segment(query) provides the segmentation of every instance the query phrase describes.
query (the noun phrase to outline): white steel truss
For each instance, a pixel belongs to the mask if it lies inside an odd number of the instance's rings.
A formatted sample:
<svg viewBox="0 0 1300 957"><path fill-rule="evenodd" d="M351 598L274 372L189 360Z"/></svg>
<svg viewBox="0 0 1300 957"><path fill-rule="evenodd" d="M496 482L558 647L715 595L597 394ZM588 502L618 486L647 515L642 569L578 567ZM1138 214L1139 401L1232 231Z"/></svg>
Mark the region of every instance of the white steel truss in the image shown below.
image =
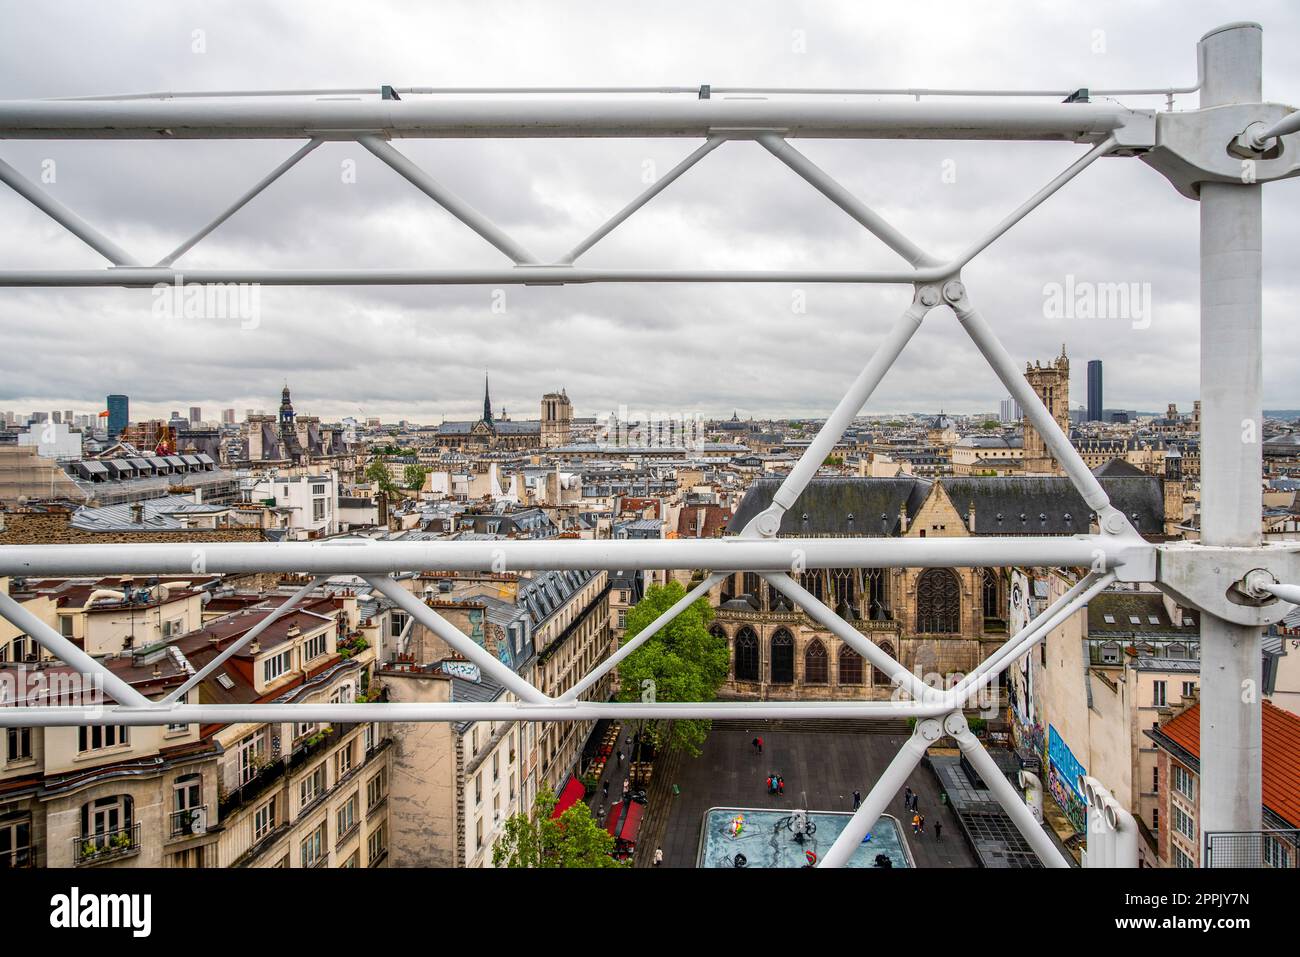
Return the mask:
<svg viewBox="0 0 1300 957"><path fill-rule="evenodd" d="M315 577L246 636L162 701L150 701L9 598L0 594L0 613L67 664L103 677L111 708L0 707L0 725L156 724L294 721L558 721L606 718L916 718L915 729L819 866L843 866L932 743L946 734L956 740L1045 865L1067 866L1034 814L967 727L963 703L1113 581L1152 582L1202 611L1202 820L1207 830L1258 830L1260 809L1260 704L1241 704L1240 690L1260 669L1260 627L1278 621L1300 592L1299 545L1260 542L1259 447L1242 448L1240 423L1260 420L1259 184L1300 173L1300 113L1259 100L1261 31L1255 24L1233 24L1208 33L1197 48L1197 85L1109 92L1167 95L1169 112L1132 109L1073 96L1065 103L974 102L962 97L1058 96L1071 91L771 90L767 99L715 99L707 87L512 90L409 88L366 99L317 99L340 91L151 94L0 103L0 139L303 139L296 151L157 264L145 265L0 159L0 179L108 260L104 269L0 270L0 286L69 287L228 283L332 285L678 282L897 283L914 287L911 300L764 510L736 535L717 540L629 541L374 542L345 539L311 543L0 546L0 575L149 574L304 572ZM1102 156L1138 156L1202 204L1203 542L1157 545L1145 541L1108 497L973 303L961 278L961 268ZM948 306L1094 512L1097 532L1066 537L880 540L777 537L781 521L931 310ZM510 259L510 267L442 270L179 269L176 261L324 142L356 141ZM728 140L754 140L899 255L908 266L891 271L592 269L575 262L655 196ZM357 574L506 687L514 700L496 703L211 705L179 703L181 697L332 574ZM892 679L900 701L627 703L583 700L602 677L729 573L753 571ZM707 568L711 573L671 608L560 697L548 697L388 576L414 570L504 570ZM560 259L544 263L397 149L390 140L405 137L575 137L700 137L701 145ZM1078 583L952 689L931 688L796 582L796 567L1055 566L1087 570ZM1052 140L1090 144L1090 149L949 262L924 251L794 148L794 138ZM1198 91L1201 108L1173 113L1173 95ZM863 94L913 96L917 102L862 101ZM934 95L958 97L953 102L921 102Z"/></svg>

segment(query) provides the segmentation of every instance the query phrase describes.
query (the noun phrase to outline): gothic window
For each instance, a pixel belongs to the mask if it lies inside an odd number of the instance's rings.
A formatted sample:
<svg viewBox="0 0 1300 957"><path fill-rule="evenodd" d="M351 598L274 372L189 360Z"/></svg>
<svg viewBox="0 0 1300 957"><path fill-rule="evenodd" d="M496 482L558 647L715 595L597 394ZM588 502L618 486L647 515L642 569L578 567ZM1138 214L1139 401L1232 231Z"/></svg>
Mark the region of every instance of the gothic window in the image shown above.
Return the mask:
<svg viewBox="0 0 1300 957"><path fill-rule="evenodd" d="M983 615L986 619L1004 620L1006 616L1002 604L999 599L1000 590L998 577L995 571L989 568L983 568L983 586L982 593Z"/></svg>
<svg viewBox="0 0 1300 957"><path fill-rule="evenodd" d="M779 629L773 636L771 640L771 683L776 684L794 684L794 640L790 633L784 629Z"/></svg>
<svg viewBox="0 0 1300 957"><path fill-rule="evenodd" d="M887 685L891 684L889 676L879 669L873 666L872 671L872 681L874 685ZM887 641L883 641L878 644L881 651L893 658L895 653L891 643Z"/></svg>
<svg viewBox="0 0 1300 957"><path fill-rule="evenodd" d="M751 604L761 611L762 592L761 594L761 578L757 573L751 572L745 572L742 576L742 582L741 595L752 598Z"/></svg>
<svg viewBox="0 0 1300 957"><path fill-rule="evenodd" d="M942 568L931 568L922 573L918 581L916 605L917 619L916 631L921 634L954 633L960 631L960 590L957 576L951 570Z"/></svg>
<svg viewBox="0 0 1300 957"><path fill-rule="evenodd" d="M858 569L846 568L829 570L828 575L831 582L834 602L837 609L845 604L851 607L856 607L860 591L860 574Z"/></svg>
<svg viewBox="0 0 1300 957"><path fill-rule="evenodd" d="M825 684L829 683L828 664L828 659L825 647L819 639L813 639L807 646L805 650L804 673L804 684Z"/></svg>
<svg viewBox="0 0 1300 957"><path fill-rule="evenodd" d="M863 667L864 659L853 649L847 645L841 645L839 652L839 685L861 685L863 681Z"/></svg>
<svg viewBox="0 0 1300 957"><path fill-rule="evenodd" d="M735 680L740 681L759 681L759 643L756 635L750 627L746 626L737 633L735 641Z"/></svg>
<svg viewBox="0 0 1300 957"><path fill-rule="evenodd" d="M821 568L801 573L799 581L801 586L819 600L825 601L824 574Z"/></svg>
<svg viewBox="0 0 1300 957"><path fill-rule="evenodd" d="M885 570L878 568L864 569L868 602L866 610L868 617L873 620L892 620L892 614L889 607Z"/></svg>

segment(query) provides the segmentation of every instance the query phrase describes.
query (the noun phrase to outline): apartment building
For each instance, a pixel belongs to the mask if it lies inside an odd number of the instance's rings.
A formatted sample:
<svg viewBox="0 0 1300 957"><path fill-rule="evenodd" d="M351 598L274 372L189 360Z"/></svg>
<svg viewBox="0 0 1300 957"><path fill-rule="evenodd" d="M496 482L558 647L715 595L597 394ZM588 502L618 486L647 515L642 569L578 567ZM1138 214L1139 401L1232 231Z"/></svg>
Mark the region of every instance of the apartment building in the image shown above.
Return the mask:
<svg viewBox="0 0 1300 957"><path fill-rule="evenodd" d="M492 850L504 821L512 814L531 810L538 789L545 786L558 793L579 767L582 751L595 722L468 722L452 724L392 724L392 790L395 866L491 866ZM405 579L406 586L423 597L432 608L517 673L550 695L561 695L614 650L607 573L569 571L533 575L435 576ZM391 702L513 701L510 692L417 623L399 656L382 666L376 674ZM614 691L613 677L608 675L584 696L594 700L607 700Z"/></svg>
<svg viewBox="0 0 1300 957"><path fill-rule="evenodd" d="M1281 868L1300 868L1300 739L1300 717L1264 701L1262 708L1262 744L1263 834L1233 834L1222 843L1216 838L1210 852L1226 859L1213 861L1213 866L1263 866ZM1160 830L1158 842L1158 866L1191 868L1200 867L1208 844L1200 825L1200 704L1193 704L1145 733L1157 749L1159 776L1158 805L1168 825Z"/></svg>
<svg viewBox="0 0 1300 957"><path fill-rule="evenodd" d="M204 592L197 586L207 581L159 581L155 579L112 577L106 578L12 580L11 591L47 597L54 605L54 615L41 618L92 656L108 655L165 642L198 628L202 622Z"/></svg>

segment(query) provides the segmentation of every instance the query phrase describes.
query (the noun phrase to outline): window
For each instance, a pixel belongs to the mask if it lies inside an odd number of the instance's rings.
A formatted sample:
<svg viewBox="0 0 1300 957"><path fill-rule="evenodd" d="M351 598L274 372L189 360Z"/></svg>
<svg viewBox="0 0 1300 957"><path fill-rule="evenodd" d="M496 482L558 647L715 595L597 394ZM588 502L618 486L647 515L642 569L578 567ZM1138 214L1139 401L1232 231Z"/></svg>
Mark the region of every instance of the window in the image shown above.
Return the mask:
<svg viewBox="0 0 1300 957"><path fill-rule="evenodd" d="M1180 765L1174 765L1172 771L1172 781L1174 789L1179 793L1190 799L1195 800L1195 782L1192 774L1185 768Z"/></svg>
<svg viewBox="0 0 1300 957"><path fill-rule="evenodd" d="M250 782L259 772L263 763L264 747L264 738L261 732L243 738L238 744L239 782L241 786Z"/></svg>
<svg viewBox="0 0 1300 957"><path fill-rule="evenodd" d="M1160 809L1156 807L1152 809L1151 822L1152 830L1158 832L1160 827Z"/></svg>
<svg viewBox="0 0 1300 957"><path fill-rule="evenodd" d="M1275 837L1267 837L1264 843L1263 853L1265 866L1277 868L1289 868L1291 864L1291 850L1289 846L1283 839ZM0 835L4 834L0 830Z"/></svg>
<svg viewBox="0 0 1300 957"><path fill-rule="evenodd" d="M1129 615L1129 622L1134 625L1138 625L1141 623L1139 617L1135 615Z"/></svg>
<svg viewBox="0 0 1300 957"><path fill-rule="evenodd" d="M23 727L11 727L6 729L6 755L9 762L28 760L32 758L32 747L31 728Z"/></svg>
<svg viewBox="0 0 1300 957"><path fill-rule="evenodd" d="M172 836L193 834L201 811L204 807L202 795L202 775L195 773L178 777L173 784L172 819Z"/></svg>
<svg viewBox="0 0 1300 957"><path fill-rule="evenodd" d="M789 632L782 628L775 633L771 640L771 683L776 684L793 684L794 678L794 641Z"/></svg>
<svg viewBox="0 0 1300 957"><path fill-rule="evenodd" d="M60 616L60 632L63 637L68 638L74 637L74 620L72 616Z"/></svg>
<svg viewBox="0 0 1300 957"><path fill-rule="evenodd" d="M313 522L320 522L325 520L327 512L327 503L325 499L313 499Z"/></svg>
<svg viewBox="0 0 1300 957"><path fill-rule="evenodd" d="M31 867L35 862L32 852L30 834L30 819L0 823L0 870Z"/></svg>
<svg viewBox="0 0 1300 957"><path fill-rule="evenodd" d="M347 869L355 869L360 867L360 850L358 849L351 854L340 866L340 868Z"/></svg>
<svg viewBox="0 0 1300 957"><path fill-rule="evenodd" d="M1157 707L1164 707L1166 704L1166 682L1162 680L1153 682L1153 705Z"/></svg>
<svg viewBox="0 0 1300 957"><path fill-rule="evenodd" d="M322 633L309 639L303 643L303 662L306 663L326 653L327 634L323 631Z"/></svg>
<svg viewBox="0 0 1300 957"><path fill-rule="evenodd" d="M1190 856L1185 853L1178 845L1174 844L1172 846L1174 865L1179 868L1194 868L1195 865Z"/></svg>
<svg viewBox="0 0 1300 957"><path fill-rule="evenodd" d="M301 866L305 868L315 867L324 859L325 825L323 821L309 836L302 841L300 846L301 854Z"/></svg>
<svg viewBox="0 0 1300 957"><path fill-rule="evenodd" d="M740 629L735 638L735 680L740 681L759 681L759 648L757 636L751 628L745 626Z"/></svg>
<svg viewBox="0 0 1300 957"><path fill-rule="evenodd" d="M1152 782L1152 791L1158 794L1160 789L1160 778L1159 765L1153 767Z"/></svg>
<svg viewBox="0 0 1300 957"><path fill-rule="evenodd" d="M291 666L291 650L287 650L265 660L263 664L264 670L264 682L269 683L287 672Z"/></svg>
<svg viewBox="0 0 1300 957"><path fill-rule="evenodd" d="M86 849L83 845L91 845L98 851L111 848L120 849L124 834L130 842L129 847L139 847L133 829L133 801L129 795L115 795L94 800L82 806L81 816L83 856Z"/></svg>
<svg viewBox="0 0 1300 957"><path fill-rule="evenodd" d="M1111 614L1103 614L1104 621L1108 624L1115 624L1115 617Z"/></svg>
<svg viewBox="0 0 1300 957"><path fill-rule="evenodd" d="M379 772L369 779L367 783L367 811L375 808L383 799L386 795L386 769L381 768Z"/></svg>
<svg viewBox="0 0 1300 957"><path fill-rule="evenodd" d="M273 797L254 811L253 820L253 838L254 842L260 841L268 835L276 826L276 799Z"/></svg>
<svg viewBox="0 0 1300 957"><path fill-rule="evenodd" d="M825 684L829 683L828 664L828 659L824 645L819 639L813 639L807 646L805 651L804 672L804 682L810 684Z"/></svg>
<svg viewBox="0 0 1300 957"><path fill-rule="evenodd" d="M873 666L872 671L872 682L876 685L887 685L891 684L891 678L879 669ZM878 644L881 651L893 658L894 654L894 650L891 643L887 641L883 641Z"/></svg>
<svg viewBox="0 0 1300 957"><path fill-rule="evenodd" d="M482 848L483 840L483 829L482 818L480 817L475 820L475 849L477 850Z"/></svg>
<svg viewBox="0 0 1300 957"><path fill-rule="evenodd" d="M1179 833L1191 839L1195 839L1195 825L1191 816L1179 805L1175 803L1172 806L1172 814L1174 822L1174 829Z"/></svg>
<svg viewBox="0 0 1300 957"><path fill-rule="evenodd" d="M374 723L369 723L364 727L363 740L365 751L368 753L374 749L378 742L378 726Z"/></svg>
<svg viewBox="0 0 1300 957"><path fill-rule="evenodd" d="M863 658L853 649L847 645L842 645L839 651L839 684L844 685L862 685L864 671L863 666Z"/></svg>
<svg viewBox="0 0 1300 957"><path fill-rule="evenodd" d="M300 783L300 807L305 807L318 798L325 791L325 766L322 762L308 775Z"/></svg>
<svg viewBox="0 0 1300 957"><path fill-rule="evenodd" d="M83 753L96 750L118 747L129 743L128 729L124 726L109 726L83 726L79 728L79 751Z"/></svg>
<svg viewBox="0 0 1300 957"><path fill-rule="evenodd" d="M483 785L482 772L480 771L475 777L475 785L474 789L475 793L475 805L481 804L483 795Z"/></svg>
<svg viewBox="0 0 1300 957"><path fill-rule="evenodd" d="M627 614L626 609L619 608L617 615L618 628L622 629L626 629L626 616Z"/></svg>
<svg viewBox="0 0 1300 957"><path fill-rule="evenodd" d="M335 753L335 774L336 780L344 777L350 772L353 766L353 749L350 743Z"/></svg>
<svg viewBox="0 0 1300 957"><path fill-rule="evenodd" d="M381 824L377 829L371 831L367 843L368 861L372 867L386 852L386 826Z"/></svg>
<svg viewBox="0 0 1300 957"><path fill-rule="evenodd" d="M916 632L924 634L958 632L960 619L960 587L957 577L951 570L944 568L930 568L921 574L917 583L916 613L917 617Z"/></svg>
<svg viewBox="0 0 1300 957"><path fill-rule="evenodd" d="M499 759L500 755L499 751L493 751L491 762L492 774L492 779L495 784L499 779Z"/></svg>
<svg viewBox="0 0 1300 957"><path fill-rule="evenodd" d="M336 832L339 842L356 826L358 798L354 793L338 810L336 816Z"/></svg>
<svg viewBox="0 0 1300 957"><path fill-rule="evenodd" d="M1181 692L1183 698L1190 698L1195 696L1197 692L1197 684L1193 681L1183 681Z"/></svg>

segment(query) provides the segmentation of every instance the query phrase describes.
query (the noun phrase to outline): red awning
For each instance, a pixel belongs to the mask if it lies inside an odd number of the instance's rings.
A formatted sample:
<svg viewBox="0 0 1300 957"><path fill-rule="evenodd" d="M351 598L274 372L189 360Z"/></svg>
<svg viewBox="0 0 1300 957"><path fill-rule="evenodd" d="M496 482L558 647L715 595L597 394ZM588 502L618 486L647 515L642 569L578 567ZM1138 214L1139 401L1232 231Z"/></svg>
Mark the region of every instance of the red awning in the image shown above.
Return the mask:
<svg viewBox="0 0 1300 957"><path fill-rule="evenodd" d="M619 802L611 808L607 822L606 829L609 834L629 843L636 843L640 821L644 812L643 804L633 801L627 803Z"/></svg>
<svg viewBox="0 0 1300 957"><path fill-rule="evenodd" d="M585 794L585 787L579 780L571 776L560 795L552 815L553 820L558 818L571 807L584 798Z"/></svg>

